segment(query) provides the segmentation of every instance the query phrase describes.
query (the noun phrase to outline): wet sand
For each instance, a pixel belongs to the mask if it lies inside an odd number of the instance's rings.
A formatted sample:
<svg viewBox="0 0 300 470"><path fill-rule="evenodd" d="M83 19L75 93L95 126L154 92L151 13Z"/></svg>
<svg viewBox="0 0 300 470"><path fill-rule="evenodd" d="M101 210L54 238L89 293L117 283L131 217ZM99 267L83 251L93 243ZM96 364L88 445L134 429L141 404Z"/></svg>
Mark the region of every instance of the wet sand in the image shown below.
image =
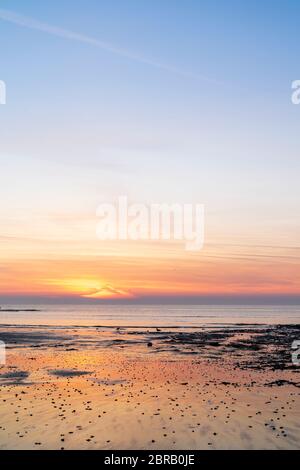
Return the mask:
<svg viewBox="0 0 300 470"><path fill-rule="evenodd" d="M300 368L291 363L291 343L300 338L300 325L237 325L217 325L194 328L154 327L61 327L0 325L0 340L7 344L7 364L0 367L0 449L266 449L300 449Z"/></svg>

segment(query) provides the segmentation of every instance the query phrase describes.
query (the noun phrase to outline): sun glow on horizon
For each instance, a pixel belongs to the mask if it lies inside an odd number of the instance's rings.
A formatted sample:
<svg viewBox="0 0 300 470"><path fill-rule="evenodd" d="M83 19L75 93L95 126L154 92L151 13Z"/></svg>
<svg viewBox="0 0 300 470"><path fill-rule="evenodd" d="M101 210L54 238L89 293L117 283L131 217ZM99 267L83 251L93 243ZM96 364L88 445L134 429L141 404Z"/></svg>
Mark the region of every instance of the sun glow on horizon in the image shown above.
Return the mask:
<svg viewBox="0 0 300 470"><path fill-rule="evenodd" d="M55 286L61 294L73 295L77 295L81 297L95 299L101 299L128 298L133 297L130 293L122 289L117 288L110 284L96 279L77 278L73 279L48 279L46 282L48 285Z"/></svg>

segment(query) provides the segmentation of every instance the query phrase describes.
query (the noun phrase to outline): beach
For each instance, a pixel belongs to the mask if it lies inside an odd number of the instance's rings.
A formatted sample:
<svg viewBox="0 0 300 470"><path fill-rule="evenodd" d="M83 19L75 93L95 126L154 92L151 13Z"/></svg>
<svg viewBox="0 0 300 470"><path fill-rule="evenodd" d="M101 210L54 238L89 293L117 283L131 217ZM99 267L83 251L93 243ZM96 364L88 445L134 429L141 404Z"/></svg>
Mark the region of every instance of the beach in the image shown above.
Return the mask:
<svg viewBox="0 0 300 470"><path fill-rule="evenodd" d="M300 1L242 1L176 0L154 1L122 0L33 1L1 0L0 9L1 66L0 71L0 387L0 450L58 450L60 465L65 457L60 451L97 449L97 463L122 464L131 466L175 464L178 453L185 460L184 466L216 462L212 450L300 450L300 262L299 175L300 73L295 48L300 39Z"/></svg>
<svg viewBox="0 0 300 470"><path fill-rule="evenodd" d="M184 325L135 325L133 321L130 325L94 325L0 324L0 340L6 344L7 363L0 368L0 449L129 449L300 449L300 367L292 364L291 343L300 338L300 324L239 323Z"/></svg>

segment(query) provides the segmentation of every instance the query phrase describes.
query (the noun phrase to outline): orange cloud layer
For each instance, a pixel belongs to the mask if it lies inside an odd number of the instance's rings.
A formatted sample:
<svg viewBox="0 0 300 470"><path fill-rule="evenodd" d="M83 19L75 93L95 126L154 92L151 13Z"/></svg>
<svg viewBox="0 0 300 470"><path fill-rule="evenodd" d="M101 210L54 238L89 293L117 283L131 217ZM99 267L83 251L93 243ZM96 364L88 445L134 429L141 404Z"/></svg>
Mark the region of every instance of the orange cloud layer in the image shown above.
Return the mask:
<svg viewBox="0 0 300 470"><path fill-rule="evenodd" d="M0 271L0 294L5 295L29 294L34 295L70 295L89 298L127 298L148 295L186 295L243 294L300 294L300 272L298 263L292 259L282 258L255 257L251 258L222 256L215 256L203 253L198 255L187 255L180 258L174 258L111 257L111 256L92 258L85 257L72 260L53 260L49 259L13 261L2 263Z"/></svg>

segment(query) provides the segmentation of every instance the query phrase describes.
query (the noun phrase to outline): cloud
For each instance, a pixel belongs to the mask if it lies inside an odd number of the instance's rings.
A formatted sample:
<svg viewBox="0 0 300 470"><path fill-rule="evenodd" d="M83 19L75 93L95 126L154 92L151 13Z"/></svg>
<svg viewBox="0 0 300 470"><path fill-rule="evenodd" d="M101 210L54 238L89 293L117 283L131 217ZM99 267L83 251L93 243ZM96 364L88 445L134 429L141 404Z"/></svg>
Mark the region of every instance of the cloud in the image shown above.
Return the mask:
<svg viewBox="0 0 300 470"><path fill-rule="evenodd" d="M92 299L115 298L132 298L134 297L131 292L119 289L118 287L118 289L108 284L106 284L106 285L99 289L94 289L89 293L81 296L83 297Z"/></svg>
<svg viewBox="0 0 300 470"><path fill-rule="evenodd" d="M47 24L26 16L20 15L12 11L4 9L0 9L0 19L7 22L26 28L43 32L61 38L86 44L133 61L153 67L174 74L188 78L196 79L210 83L219 84L220 82L206 76L197 74L168 65L155 60L149 59L122 48L117 47L111 44L101 40L82 34L58 27Z"/></svg>

